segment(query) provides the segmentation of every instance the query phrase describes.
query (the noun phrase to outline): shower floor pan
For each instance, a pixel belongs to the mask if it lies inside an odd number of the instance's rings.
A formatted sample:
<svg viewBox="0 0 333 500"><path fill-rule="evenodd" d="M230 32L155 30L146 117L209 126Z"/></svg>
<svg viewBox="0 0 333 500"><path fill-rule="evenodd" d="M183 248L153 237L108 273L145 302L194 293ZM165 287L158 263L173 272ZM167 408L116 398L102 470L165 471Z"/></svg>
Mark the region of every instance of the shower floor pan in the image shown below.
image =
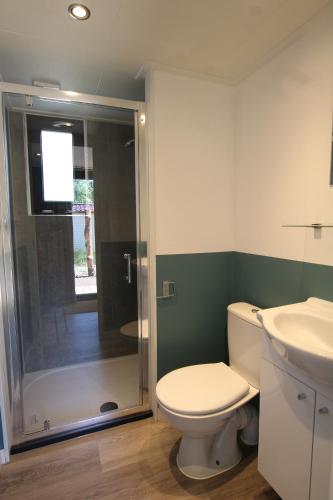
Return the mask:
<svg viewBox="0 0 333 500"><path fill-rule="evenodd" d="M84 363L48 370L43 370L25 374L23 382L24 433L29 434L65 426L72 423L85 420L107 414L100 409L105 407L105 403L114 403L121 410L141 405L139 366L139 358L136 354L110 359Z"/></svg>

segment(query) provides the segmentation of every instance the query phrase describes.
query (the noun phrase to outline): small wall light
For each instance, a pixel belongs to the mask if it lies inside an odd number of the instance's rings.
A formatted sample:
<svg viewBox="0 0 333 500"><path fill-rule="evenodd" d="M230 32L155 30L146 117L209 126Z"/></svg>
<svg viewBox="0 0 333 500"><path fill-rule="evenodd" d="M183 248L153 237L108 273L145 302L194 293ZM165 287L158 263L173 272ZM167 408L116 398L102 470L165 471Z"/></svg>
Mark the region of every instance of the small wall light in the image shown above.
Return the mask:
<svg viewBox="0 0 333 500"><path fill-rule="evenodd" d="M57 121L59 122L55 122L51 125L53 125L53 127L57 128L68 127L66 128L73 127L73 123L69 122L61 121Z"/></svg>

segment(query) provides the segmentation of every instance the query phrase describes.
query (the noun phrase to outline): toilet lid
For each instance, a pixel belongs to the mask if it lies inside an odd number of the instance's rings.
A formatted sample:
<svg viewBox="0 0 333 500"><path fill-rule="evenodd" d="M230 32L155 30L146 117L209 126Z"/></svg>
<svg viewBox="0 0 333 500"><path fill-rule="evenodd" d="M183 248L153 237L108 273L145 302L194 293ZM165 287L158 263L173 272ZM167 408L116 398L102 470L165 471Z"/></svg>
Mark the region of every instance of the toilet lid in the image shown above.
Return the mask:
<svg viewBox="0 0 333 500"><path fill-rule="evenodd" d="M157 397L161 404L172 411L179 413L191 415L200 415L218 412L230 406L238 401L247 394L249 390L249 386L248 382L223 363L195 365L175 370L161 378L156 387L156 391Z"/></svg>

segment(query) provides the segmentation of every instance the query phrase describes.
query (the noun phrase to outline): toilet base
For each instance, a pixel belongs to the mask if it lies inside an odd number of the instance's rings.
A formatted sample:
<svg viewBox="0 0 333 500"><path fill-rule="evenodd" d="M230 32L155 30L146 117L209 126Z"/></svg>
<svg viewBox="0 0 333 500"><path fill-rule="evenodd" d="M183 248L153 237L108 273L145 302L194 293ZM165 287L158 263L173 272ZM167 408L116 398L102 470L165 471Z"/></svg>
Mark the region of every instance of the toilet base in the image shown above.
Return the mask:
<svg viewBox="0 0 333 500"><path fill-rule="evenodd" d="M226 472L230 470L239 464L242 458L242 454L241 451L237 460L234 464L230 465L227 467L220 468L216 467L217 468L202 467L200 471L193 467L193 474L192 471L192 467L188 466L184 469L179 463L179 454L177 454L177 465L182 474L191 479L200 480L208 479L218 475Z"/></svg>
<svg viewBox="0 0 333 500"><path fill-rule="evenodd" d="M237 418L231 418L223 427L220 432L210 435L183 435L177 457L177 464L181 472L186 476L193 479L207 479L231 469L237 465L243 457L237 441L237 427L236 429Z"/></svg>
<svg viewBox="0 0 333 500"><path fill-rule="evenodd" d="M195 416L179 414L171 411L159 402L159 406L161 413L171 425L183 434L177 457L177 465L181 472L189 478L201 480L215 476L233 468L240 462L242 455L238 442L238 432L241 440L249 445L257 444L258 438L258 412L251 404L244 404L253 397L252 393L238 403L238 407L212 414Z"/></svg>

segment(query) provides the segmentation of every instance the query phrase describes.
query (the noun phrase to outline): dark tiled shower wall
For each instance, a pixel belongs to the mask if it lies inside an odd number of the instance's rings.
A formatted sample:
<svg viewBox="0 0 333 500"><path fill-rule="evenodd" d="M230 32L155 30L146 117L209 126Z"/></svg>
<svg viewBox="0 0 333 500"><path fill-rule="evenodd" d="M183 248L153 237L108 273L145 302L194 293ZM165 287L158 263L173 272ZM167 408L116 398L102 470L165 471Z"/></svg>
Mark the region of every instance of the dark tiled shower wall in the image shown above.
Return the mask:
<svg viewBox="0 0 333 500"><path fill-rule="evenodd" d="M222 252L220 253L206 253L157 256L157 290L159 294L162 279L175 280L177 287L177 294L175 298L158 302L157 317L158 340L157 345L158 373L159 377L176 368L192 364L227 360L227 342L226 337L227 305L232 302L245 301L264 308L302 301L311 296L333 301L333 267L290 260L236 252Z"/></svg>
<svg viewBox="0 0 333 500"><path fill-rule="evenodd" d="M109 241L105 242L100 242L100 256L103 273L100 278L101 291L100 296L102 313L101 316L103 330L119 329L122 325L137 320L138 315L137 294L137 285L136 246L136 241L119 241L113 242ZM127 274L127 261L123 258L126 253L131 255L131 283L129 284L125 278Z"/></svg>

